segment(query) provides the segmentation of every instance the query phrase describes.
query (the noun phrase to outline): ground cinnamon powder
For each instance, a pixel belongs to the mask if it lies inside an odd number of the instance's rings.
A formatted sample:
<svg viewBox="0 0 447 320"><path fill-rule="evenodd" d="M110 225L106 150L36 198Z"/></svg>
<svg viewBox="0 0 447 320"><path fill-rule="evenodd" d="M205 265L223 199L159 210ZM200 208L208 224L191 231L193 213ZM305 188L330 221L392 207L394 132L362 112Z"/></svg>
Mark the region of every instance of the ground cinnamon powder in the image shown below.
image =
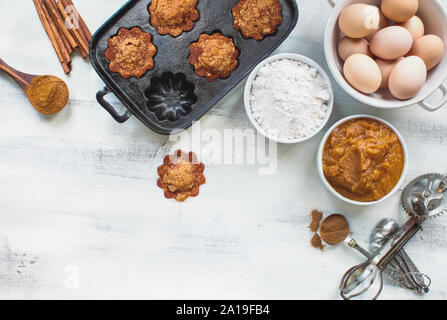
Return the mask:
<svg viewBox="0 0 447 320"><path fill-rule="evenodd" d="M36 110L44 114L53 114L58 112L64 108L68 102L69 94L68 88L65 82L57 77L56 76L45 76L39 76L33 79L30 85L26 90L26 95Z"/></svg>
<svg viewBox="0 0 447 320"><path fill-rule="evenodd" d="M313 210L311 213L311 222L309 226L309 228L311 231L312 232L317 232L318 229L320 225L320 221L322 220L323 214L323 213L317 210Z"/></svg>
<svg viewBox="0 0 447 320"><path fill-rule="evenodd" d="M322 221L320 228L320 236L323 241L331 245L335 245L340 243L344 241L350 232L349 225L347 219L343 215L339 214L334 214L329 216Z"/></svg>
<svg viewBox="0 0 447 320"><path fill-rule="evenodd" d="M320 237L316 232L312 237L311 242L312 247L322 250L324 249L324 246L322 241Z"/></svg>
<svg viewBox="0 0 447 320"><path fill-rule="evenodd" d="M309 226L310 231L314 233L313 237L311 239L311 246L318 249L323 250L324 246L320 236L317 234L318 228L319 230L321 219L322 221L323 213L317 210L313 210L311 213L311 222Z"/></svg>

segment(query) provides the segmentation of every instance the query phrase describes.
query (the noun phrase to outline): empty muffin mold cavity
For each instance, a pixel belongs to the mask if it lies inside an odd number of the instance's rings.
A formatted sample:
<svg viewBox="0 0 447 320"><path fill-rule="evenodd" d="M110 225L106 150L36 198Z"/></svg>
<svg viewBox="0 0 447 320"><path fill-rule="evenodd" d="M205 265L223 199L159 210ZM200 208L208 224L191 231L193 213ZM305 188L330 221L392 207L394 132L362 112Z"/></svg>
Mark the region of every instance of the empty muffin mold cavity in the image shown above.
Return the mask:
<svg viewBox="0 0 447 320"><path fill-rule="evenodd" d="M187 81L186 76L182 73L173 74L172 72L165 72L159 77L152 78L150 88L145 93L147 100L147 107L149 111L155 113L156 118L160 121L166 121L176 122L182 117L186 116L191 113L193 107L197 100L194 86L191 82Z"/></svg>

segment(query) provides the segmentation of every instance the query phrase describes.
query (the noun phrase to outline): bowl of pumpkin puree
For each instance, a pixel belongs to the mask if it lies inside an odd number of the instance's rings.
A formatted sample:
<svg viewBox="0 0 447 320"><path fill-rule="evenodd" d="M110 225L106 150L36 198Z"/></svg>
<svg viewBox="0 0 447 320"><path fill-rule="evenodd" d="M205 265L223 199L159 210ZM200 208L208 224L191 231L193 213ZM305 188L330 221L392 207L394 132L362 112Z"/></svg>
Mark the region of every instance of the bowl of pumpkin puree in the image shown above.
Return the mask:
<svg viewBox="0 0 447 320"><path fill-rule="evenodd" d="M344 118L333 125L328 131L322 141L318 152L317 163L320 178L328 190L340 199L351 204L364 206L376 204L390 197L401 185L405 177L408 161L408 154L406 145L401 135L391 124L384 120L370 115L357 115Z"/></svg>

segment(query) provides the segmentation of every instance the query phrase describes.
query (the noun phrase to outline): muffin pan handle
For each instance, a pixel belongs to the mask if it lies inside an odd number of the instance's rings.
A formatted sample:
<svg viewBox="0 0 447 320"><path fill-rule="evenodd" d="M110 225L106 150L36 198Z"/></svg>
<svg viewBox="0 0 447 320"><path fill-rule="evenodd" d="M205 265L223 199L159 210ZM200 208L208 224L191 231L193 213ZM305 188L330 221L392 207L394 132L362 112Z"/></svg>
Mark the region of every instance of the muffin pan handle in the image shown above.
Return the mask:
<svg viewBox="0 0 447 320"><path fill-rule="evenodd" d="M333 7L335 7L336 3L336 1L334 0L327 0L329 4Z"/></svg>
<svg viewBox="0 0 447 320"><path fill-rule="evenodd" d="M123 123L125 122L129 119L131 115L129 111L128 110L123 114L119 114L113 106L103 98L112 91L106 87L105 86L103 90L98 91L96 97L99 104L119 123Z"/></svg>
<svg viewBox="0 0 447 320"><path fill-rule="evenodd" d="M427 102L424 100L418 104L426 110L432 112L433 112L439 109L445 104L447 103L447 87L446 83L443 83L439 88L442 92L443 97L442 98L440 101L434 104L431 104Z"/></svg>

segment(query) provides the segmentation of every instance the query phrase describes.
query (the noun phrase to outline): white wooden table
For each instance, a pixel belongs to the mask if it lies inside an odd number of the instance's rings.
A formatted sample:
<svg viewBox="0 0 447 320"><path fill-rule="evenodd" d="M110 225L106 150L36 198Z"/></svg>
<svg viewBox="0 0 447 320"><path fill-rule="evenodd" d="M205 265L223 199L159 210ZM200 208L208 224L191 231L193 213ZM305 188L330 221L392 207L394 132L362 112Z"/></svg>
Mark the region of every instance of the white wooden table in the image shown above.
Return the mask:
<svg viewBox="0 0 447 320"><path fill-rule="evenodd" d="M96 91L104 86L90 65L77 55L73 62L73 71L69 77L65 77L30 0L15 0L14 10L8 1L0 1L0 52L3 59L18 69L37 74L56 74L67 81L71 91L70 105L57 115L49 118L39 115L29 104L20 89L6 76L0 76L0 103L1 107L0 134L0 299L71 298L226 299L338 299L337 286L344 271L363 259L345 247L327 248L323 253L310 247L309 214L312 209L346 213L358 242L365 244L374 225L383 217L391 217L403 222L406 216L399 210L399 193L381 205L369 208L349 206L333 197L321 184L315 166L315 154L323 133L305 143L292 146L278 146L278 170L273 176L259 176L257 167L252 165L206 165L207 184L203 186L199 197L181 204L164 198L161 190L156 185L156 168L172 146L166 138L150 131L133 117L123 125L117 124L95 101ZM401 131L409 147L410 163L406 182L421 174L433 171L446 173L447 141L447 107L431 114L417 107L393 111L380 111L359 104L342 91L335 83L336 103L331 123L347 115L358 113L374 114L389 120ZM426 223L424 231L409 243L407 250L422 271L430 275L433 281L430 293L423 298L447 299L447 216ZM295 52L312 57L327 70L322 46L324 26L331 9L324 0L301 0L299 25L277 52ZM201 122L202 129L251 129L243 107L243 82L205 115ZM93 31L124 4L125 0L76 0L76 5ZM387 285L382 295L384 299L421 299L416 295Z"/></svg>

